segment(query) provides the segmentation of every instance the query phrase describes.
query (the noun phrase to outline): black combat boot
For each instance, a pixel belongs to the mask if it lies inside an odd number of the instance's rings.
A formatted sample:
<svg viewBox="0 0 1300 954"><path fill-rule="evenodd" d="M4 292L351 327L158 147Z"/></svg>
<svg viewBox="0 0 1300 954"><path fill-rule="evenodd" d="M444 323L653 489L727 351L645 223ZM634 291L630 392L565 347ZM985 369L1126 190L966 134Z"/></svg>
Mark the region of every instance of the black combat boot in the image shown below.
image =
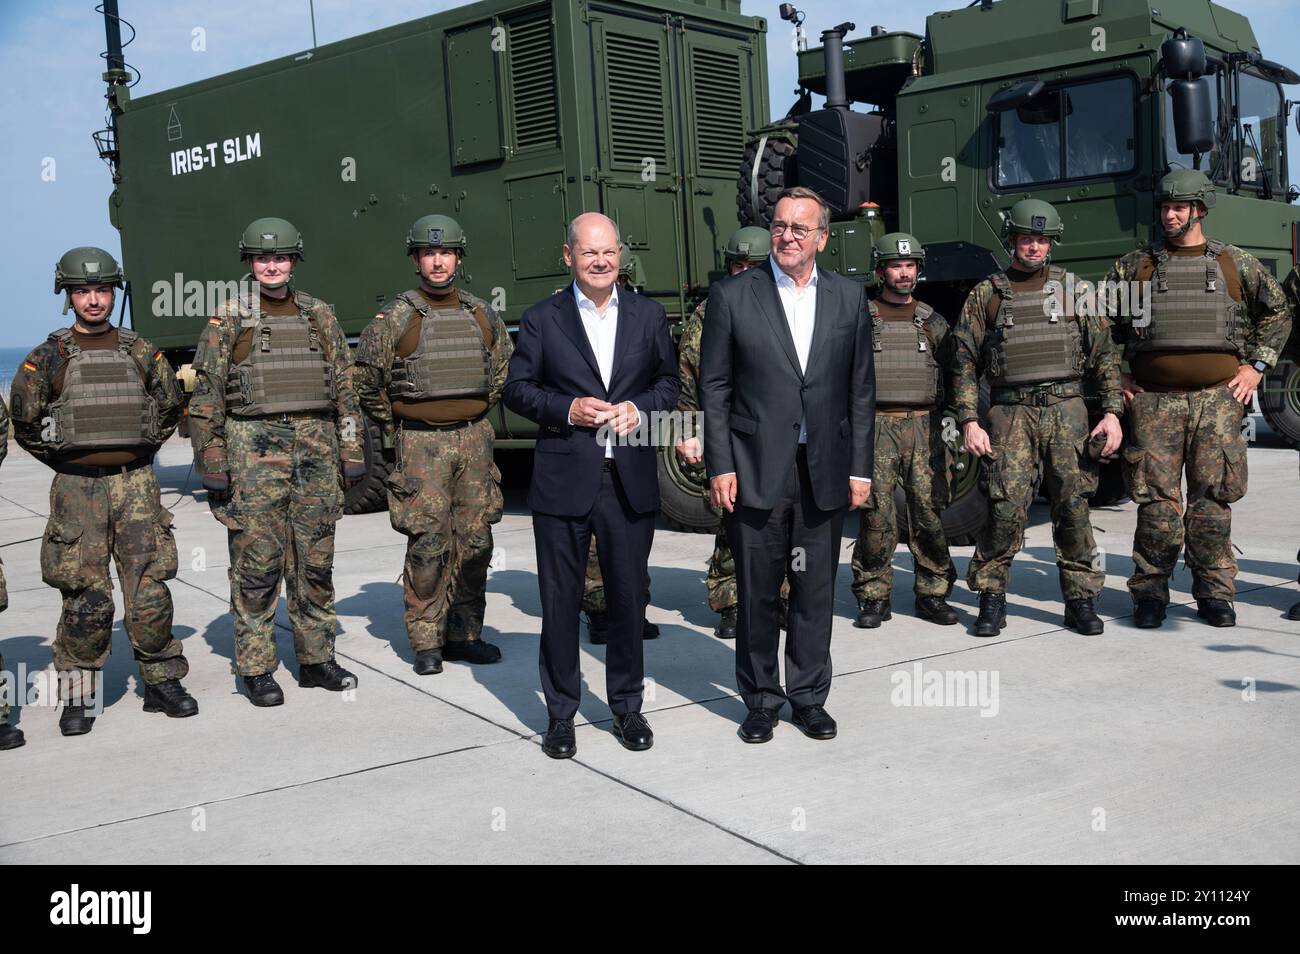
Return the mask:
<svg viewBox="0 0 1300 954"><path fill-rule="evenodd" d="M731 606L723 609L720 613L718 622L714 632L715 637L725 639L736 639L738 611L736 606Z"/></svg>
<svg viewBox="0 0 1300 954"><path fill-rule="evenodd" d="M1197 615L1214 627L1232 627L1236 625L1236 615L1232 604L1227 601L1219 599L1197 599L1198 606Z"/></svg>
<svg viewBox="0 0 1300 954"><path fill-rule="evenodd" d="M245 676L243 680L250 700L255 706L262 707L280 706L284 701L283 692L271 672L258 675Z"/></svg>
<svg viewBox="0 0 1300 954"><path fill-rule="evenodd" d="M945 598L941 596L927 596L917 598L916 603L917 614L920 618L925 619L940 625L953 625L959 622L958 613L947 603Z"/></svg>
<svg viewBox="0 0 1300 954"><path fill-rule="evenodd" d="M643 639L646 640L656 639L660 637L661 633L658 625L646 620L643 626Z"/></svg>
<svg viewBox="0 0 1300 954"><path fill-rule="evenodd" d="M1146 598L1137 600L1134 611L1134 623L1139 628L1160 628L1166 616L1166 605L1157 599Z"/></svg>
<svg viewBox="0 0 1300 954"><path fill-rule="evenodd" d="M1286 618L1292 620L1300 620L1300 602L1297 602L1290 607L1286 614Z"/></svg>
<svg viewBox="0 0 1300 954"><path fill-rule="evenodd" d="M1104 623L1095 612L1092 598L1078 598L1065 601L1064 625L1073 628L1081 634L1086 635L1098 635L1104 631Z"/></svg>
<svg viewBox="0 0 1300 954"><path fill-rule="evenodd" d="M479 639L460 641L448 641L443 648L442 652L443 658L449 661L462 661L479 664L488 664L498 662L502 657L501 650L495 645Z"/></svg>
<svg viewBox="0 0 1300 954"><path fill-rule="evenodd" d="M92 730L95 720L95 716L86 716L85 707L80 705L64 705L60 714L59 725L61 733L65 736L72 736L86 734Z"/></svg>
<svg viewBox="0 0 1300 954"><path fill-rule="evenodd" d="M605 612L588 612L587 615L589 640L594 645L603 645L607 642L608 630L608 618Z"/></svg>
<svg viewBox="0 0 1300 954"><path fill-rule="evenodd" d="M24 734L21 730L7 724L0 724L0 750L14 749L23 746L25 742Z"/></svg>
<svg viewBox="0 0 1300 954"><path fill-rule="evenodd" d="M170 679L158 684L145 686L143 708L144 712L163 712L170 718L183 718L193 716L198 713L197 701L185 689L178 679Z"/></svg>
<svg viewBox="0 0 1300 954"><path fill-rule="evenodd" d="M443 670L443 658L441 649L431 649L429 650L417 651L413 669L416 674L421 675L440 674Z"/></svg>
<svg viewBox="0 0 1300 954"><path fill-rule="evenodd" d="M892 618L892 612L890 602L886 600L860 600L858 601L859 613L853 624L856 628L879 628L883 622Z"/></svg>
<svg viewBox="0 0 1300 954"><path fill-rule="evenodd" d="M996 636L1006 625L1006 597L1004 592L981 592L979 613L975 626L975 635L982 637Z"/></svg>
<svg viewBox="0 0 1300 954"><path fill-rule="evenodd" d="M300 665L299 686L304 688L319 687L332 691L342 691L357 688L358 681L355 675L339 666L336 660L332 659L321 663Z"/></svg>

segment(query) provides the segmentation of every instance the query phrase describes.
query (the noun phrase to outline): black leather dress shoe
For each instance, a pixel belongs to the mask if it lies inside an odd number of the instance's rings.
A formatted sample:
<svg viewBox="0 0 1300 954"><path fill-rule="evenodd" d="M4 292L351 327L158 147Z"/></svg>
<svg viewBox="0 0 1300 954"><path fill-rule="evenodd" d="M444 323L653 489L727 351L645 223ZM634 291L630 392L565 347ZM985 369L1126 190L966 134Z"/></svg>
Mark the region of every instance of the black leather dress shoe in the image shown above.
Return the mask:
<svg viewBox="0 0 1300 954"><path fill-rule="evenodd" d="M1084 635L1094 635L1101 634L1104 630L1104 623L1095 612L1092 598L1079 598L1065 601L1064 625L1072 628Z"/></svg>
<svg viewBox="0 0 1300 954"><path fill-rule="evenodd" d="M25 742L24 734L21 730L7 724L0 725L0 750L14 749L23 746Z"/></svg>
<svg viewBox="0 0 1300 954"><path fill-rule="evenodd" d="M355 675L342 667L333 659L321 663L300 665L299 687L318 687L333 691L342 691L356 688L358 681Z"/></svg>
<svg viewBox="0 0 1300 954"><path fill-rule="evenodd" d="M501 650L495 645L480 639L459 641L447 641L442 650L442 657L449 661L463 661L476 664L489 664L498 662L502 657Z"/></svg>
<svg viewBox="0 0 1300 954"><path fill-rule="evenodd" d="M417 651L415 660L413 664L413 671L419 675L440 674L443 670L442 649L431 649L427 650Z"/></svg>
<svg viewBox="0 0 1300 954"><path fill-rule="evenodd" d="M956 625L959 621L958 614L946 601L943 596L927 596L916 599L916 608L918 617L940 625Z"/></svg>
<svg viewBox="0 0 1300 954"><path fill-rule="evenodd" d="M1236 625L1236 615L1232 604L1224 600L1218 599L1197 599L1198 606L1197 615L1214 627L1231 627Z"/></svg>
<svg viewBox="0 0 1300 954"><path fill-rule="evenodd" d="M1006 625L1006 598L1005 593L981 592L979 614L976 621L974 635L982 637L996 636Z"/></svg>
<svg viewBox="0 0 1300 954"><path fill-rule="evenodd" d="M738 735L744 742L756 744L770 741L773 736L773 729L779 722L779 710L773 709L756 708L750 710L738 731Z"/></svg>
<svg viewBox="0 0 1300 954"><path fill-rule="evenodd" d="M59 720L59 727L63 736L72 736L86 734L92 730L95 720L95 716L86 716L85 706L73 705L64 705Z"/></svg>
<svg viewBox="0 0 1300 954"><path fill-rule="evenodd" d="M1139 628L1159 628L1165 619L1166 615L1166 607L1164 603L1154 599L1141 599L1136 602L1134 612L1134 623Z"/></svg>
<svg viewBox="0 0 1300 954"><path fill-rule="evenodd" d="M632 712L621 715L615 715L613 723L613 734L624 747L632 751L640 751L648 749L653 745L653 733L645 717L639 712Z"/></svg>
<svg viewBox="0 0 1300 954"><path fill-rule="evenodd" d="M143 712L164 712L168 717L176 718L192 717L198 713L198 704L177 679L171 679L156 685L146 685L144 692Z"/></svg>
<svg viewBox="0 0 1300 954"><path fill-rule="evenodd" d="M1297 602L1290 607L1286 614L1286 618L1292 620L1300 620L1300 602Z"/></svg>
<svg viewBox="0 0 1300 954"><path fill-rule="evenodd" d="M835 738L837 733L837 726L835 721L821 705L811 705L795 709L793 715L792 722L797 727L808 737L817 740L829 740Z"/></svg>
<svg viewBox="0 0 1300 954"><path fill-rule="evenodd" d="M594 645L603 645L607 642L608 628L608 619L606 613L589 612L587 615L589 640Z"/></svg>
<svg viewBox="0 0 1300 954"><path fill-rule="evenodd" d="M643 630L643 640L656 639L660 637L660 629L657 624L648 621L644 621Z"/></svg>
<svg viewBox="0 0 1300 954"><path fill-rule="evenodd" d="M737 618L738 614L737 607L731 606L722 610L719 616L719 622L715 628L714 635L719 638L726 639L735 639L737 634Z"/></svg>
<svg viewBox="0 0 1300 954"><path fill-rule="evenodd" d="M857 628L878 628L883 622L892 618L892 610L889 601L883 600L859 600L859 613L853 624Z"/></svg>
<svg viewBox="0 0 1300 954"><path fill-rule="evenodd" d="M271 673L244 677L244 683L250 700L255 706L268 707L281 705L284 701L283 691Z"/></svg>
<svg viewBox="0 0 1300 954"><path fill-rule="evenodd" d="M576 739L573 719L557 719L551 718L548 723L548 727L542 741L542 750L548 756L554 759L565 759L573 757L576 753Z"/></svg>

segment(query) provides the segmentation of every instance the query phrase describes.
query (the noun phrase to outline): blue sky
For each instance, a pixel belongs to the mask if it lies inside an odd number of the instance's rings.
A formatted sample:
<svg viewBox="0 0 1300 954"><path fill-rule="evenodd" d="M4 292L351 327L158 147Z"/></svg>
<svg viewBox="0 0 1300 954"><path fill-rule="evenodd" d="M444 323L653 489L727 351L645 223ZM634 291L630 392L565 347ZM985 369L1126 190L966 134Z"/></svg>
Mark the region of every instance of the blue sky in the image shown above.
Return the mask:
<svg viewBox="0 0 1300 954"><path fill-rule="evenodd" d="M53 265L65 250L76 245L99 245L118 255L119 241L107 218L108 172L94 151L90 133L104 125L102 69L103 27L92 0L0 0L0 62L5 65L7 117L0 143L0 186L7 232L3 271L11 302L0 321L0 347L34 345L59 323L60 299L52 294ZM308 0L222 0L119 0L122 14L139 32L125 57L143 76L133 95L148 94L310 48L312 36ZM443 0L315 0L317 41L324 44L460 5ZM925 12L964 5L964 1L904 5L896 2L803 0L810 40L815 43L820 30L851 15L863 35L872 24L922 33ZM1300 70L1300 8L1294 0L1227 0L1226 5L1250 18L1265 55ZM772 111L779 116L788 108L796 83L789 29L776 15L777 2L743 1L746 14L767 16ZM1290 153L1300 157L1300 137L1290 128ZM206 50L194 50L194 29L203 29ZM41 177L53 159L53 182ZM1300 178L1300 159L1295 159L1292 178ZM1300 99L1300 86L1286 91Z"/></svg>

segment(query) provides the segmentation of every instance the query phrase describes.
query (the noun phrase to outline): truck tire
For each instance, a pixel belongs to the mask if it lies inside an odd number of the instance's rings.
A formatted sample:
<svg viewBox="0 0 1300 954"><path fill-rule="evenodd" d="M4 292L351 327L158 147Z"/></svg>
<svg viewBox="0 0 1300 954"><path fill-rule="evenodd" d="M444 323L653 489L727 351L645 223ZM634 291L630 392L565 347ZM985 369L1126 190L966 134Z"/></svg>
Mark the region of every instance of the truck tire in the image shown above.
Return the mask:
<svg viewBox="0 0 1300 954"><path fill-rule="evenodd" d="M672 440L663 439L658 451L658 468L661 512L672 529L685 532L715 533L720 520L709 505L703 465L689 465L682 462L675 452L675 434Z"/></svg>
<svg viewBox="0 0 1300 954"><path fill-rule="evenodd" d="M1300 368L1294 362L1287 360L1281 362L1266 374L1258 396L1260 409L1270 427L1281 440L1291 447L1300 447Z"/></svg>
<svg viewBox="0 0 1300 954"><path fill-rule="evenodd" d="M364 430L362 445L366 467L366 477L358 484L345 492L344 514L362 514L387 510L386 480L391 468L383 458L381 429L363 413L361 417Z"/></svg>
<svg viewBox="0 0 1300 954"><path fill-rule="evenodd" d="M740 219L744 225L770 226L778 196L788 182L793 182L797 139L794 124L778 124L773 128L765 131L746 145L738 176L738 191L737 200Z"/></svg>

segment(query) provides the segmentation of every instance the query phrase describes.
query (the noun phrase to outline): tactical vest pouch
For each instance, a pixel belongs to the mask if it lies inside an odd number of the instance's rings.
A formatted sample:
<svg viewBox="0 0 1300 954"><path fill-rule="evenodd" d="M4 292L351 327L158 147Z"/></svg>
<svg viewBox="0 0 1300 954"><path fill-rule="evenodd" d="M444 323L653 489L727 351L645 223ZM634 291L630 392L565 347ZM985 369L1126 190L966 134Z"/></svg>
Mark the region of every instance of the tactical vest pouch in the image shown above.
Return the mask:
<svg viewBox="0 0 1300 954"><path fill-rule="evenodd" d="M415 351L404 358L395 358L389 392L390 398L406 401L418 401L452 398L485 398L490 392L490 351L470 306L463 298L459 309L429 309L402 295L402 300L416 309L421 321L419 340Z"/></svg>
<svg viewBox="0 0 1300 954"><path fill-rule="evenodd" d="M226 409L242 417L286 413L328 412L334 409L336 389L332 367L327 360L317 327L305 313L295 316L276 316L260 314L251 319L253 334L248 356L229 370L226 389Z"/></svg>
<svg viewBox="0 0 1300 954"><path fill-rule="evenodd" d="M50 406L55 438L50 445L58 453L88 450L160 445L161 429L157 404L146 388L146 372L129 350L137 335L124 329L119 331L119 344L116 350L83 350L76 343L70 330L64 329L54 334L66 359L62 393Z"/></svg>
<svg viewBox="0 0 1300 954"><path fill-rule="evenodd" d="M869 304L872 322L874 355L876 374L876 400L878 404L917 407L934 406L938 396L937 379L939 370L925 328L932 311L928 306L918 302L912 322L881 320L874 302Z"/></svg>
<svg viewBox="0 0 1300 954"><path fill-rule="evenodd" d="M991 386L1001 388L1055 381L1076 380L1082 377L1083 357L1081 334L1076 319L1064 314L1064 269L1053 265L1042 289L1031 292L1014 292L1005 274L996 275L991 279L1001 299L994 326L985 337L986 365Z"/></svg>
<svg viewBox="0 0 1300 954"><path fill-rule="evenodd" d="M1244 355L1244 339L1240 325L1240 304L1231 297L1219 259L1223 243L1210 241L1203 256L1173 256L1162 242L1155 249L1156 264L1150 301L1150 324L1138 337L1136 350L1229 352Z"/></svg>

